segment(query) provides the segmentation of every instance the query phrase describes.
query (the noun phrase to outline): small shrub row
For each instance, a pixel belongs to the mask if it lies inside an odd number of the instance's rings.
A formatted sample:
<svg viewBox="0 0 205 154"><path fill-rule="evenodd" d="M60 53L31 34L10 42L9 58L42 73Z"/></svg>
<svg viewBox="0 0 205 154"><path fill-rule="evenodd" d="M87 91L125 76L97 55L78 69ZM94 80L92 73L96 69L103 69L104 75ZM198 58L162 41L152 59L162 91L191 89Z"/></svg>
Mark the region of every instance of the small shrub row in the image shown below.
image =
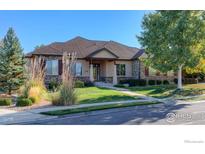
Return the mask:
<svg viewBox="0 0 205 154"><path fill-rule="evenodd" d="M136 86L146 86L146 80L140 79L131 79L127 80L121 80L120 79L119 84L127 84L131 87Z"/></svg>
<svg viewBox="0 0 205 154"><path fill-rule="evenodd" d="M121 85L125 84L129 84L130 87L136 86L140 86L153 85L162 85L160 84L168 85L169 83L169 81L167 80L162 80L164 81L158 80L148 80L148 81L141 79L142 80L136 79L133 79L129 80L122 80L118 83ZM119 88L119 85L118 86Z"/></svg>
<svg viewBox="0 0 205 154"><path fill-rule="evenodd" d="M75 83L75 88L81 88L85 87L85 85L83 81L77 80Z"/></svg>
<svg viewBox="0 0 205 154"><path fill-rule="evenodd" d="M10 98L0 98L0 106L8 106L12 105L12 99Z"/></svg>
<svg viewBox="0 0 205 154"><path fill-rule="evenodd" d="M75 88L79 88L88 87L93 87L94 85L94 83L90 81L85 81L85 82L78 80L75 82Z"/></svg>
<svg viewBox="0 0 205 154"><path fill-rule="evenodd" d="M183 80L182 78L182 83L185 84L197 84L198 83L198 79L194 78L184 78ZM173 80L176 85L178 83L178 79L176 78Z"/></svg>
<svg viewBox="0 0 205 154"><path fill-rule="evenodd" d="M16 106L22 107L25 106L30 106L34 104L36 100L34 99L36 98L30 97L31 98L18 97L17 100Z"/></svg>

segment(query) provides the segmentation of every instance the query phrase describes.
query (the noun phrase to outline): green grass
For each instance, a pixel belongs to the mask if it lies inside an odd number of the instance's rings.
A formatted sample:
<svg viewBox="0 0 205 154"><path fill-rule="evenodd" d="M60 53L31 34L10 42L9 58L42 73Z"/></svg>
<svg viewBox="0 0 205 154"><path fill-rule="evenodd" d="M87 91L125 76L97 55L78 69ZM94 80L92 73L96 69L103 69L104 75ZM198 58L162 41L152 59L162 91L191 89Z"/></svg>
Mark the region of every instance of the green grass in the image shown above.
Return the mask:
<svg viewBox="0 0 205 154"><path fill-rule="evenodd" d="M171 94L176 88L176 86L172 85L161 85L159 86L154 86L138 87L128 87L129 90L135 92L146 95L151 96L157 98L163 98L171 96Z"/></svg>
<svg viewBox="0 0 205 154"><path fill-rule="evenodd" d="M105 88L93 87L90 87L86 88L76 88L76 90L78 98L78 103L81 104L93 103L106 102L115 101L130 100L137 99L136 97L128 95L118 91Z"/></svg>
<svg viewBox="0 0 205 154"><path fill-rule="evenodd" d="M55 116L59 116L69 114L79 113L83 112L87 112L101 110L116 108L120 108L127 107L136 106L149 105L158 104L162 102L132 102L134 103L120 104L112 104L108 105L96 106L89 107L77 108L73 109L59 110L55 111L43 112L40 114Z"/></svg>
<svg viewBox="0 0 205 154"><path fill-rule="evenodd" d="M145 95L150 96L157 98L164 98L172 96L175 96L176 98L186 96L191 96L203 94L205 93L205 84L191 84L187 85L183 85L183 90L176 90L176 85L162 85L156 86L138 87L129 87L128 89L135 92L140 93Z"/></svg>
<svg viewBox="0 0 205 154"><path fill-rule="evenodd" d="M116 101L133 100L140 99L135 96L131 96L118 91L105 88L95 87L86 87L84 88L76 88L77 98L77 104L85 104L96 103L107 102ZM56 93L49 93L49 97L46 99L51 101L51 97L52 95L54 96L58 94Z"/></svg>

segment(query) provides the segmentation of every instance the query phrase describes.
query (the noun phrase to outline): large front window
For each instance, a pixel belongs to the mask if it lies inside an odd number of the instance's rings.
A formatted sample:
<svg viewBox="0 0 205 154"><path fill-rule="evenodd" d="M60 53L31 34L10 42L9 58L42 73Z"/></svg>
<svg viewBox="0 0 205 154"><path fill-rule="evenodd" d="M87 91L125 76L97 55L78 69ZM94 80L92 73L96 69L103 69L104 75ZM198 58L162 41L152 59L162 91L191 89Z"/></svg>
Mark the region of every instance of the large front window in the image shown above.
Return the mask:
<svg viewBox="0 0 205 154"><path fill-rule="evenodd" d="M46 74L49 75L58 75L58 60L47 60L46 63Z"/></svg>
<svg viewBox="0 0 205 154"><path fill-rule="evenodd" d="M75 63L74 68L74 72L75 76L82 76L82 64L80 63Z"/></svg>
<svg viewBox="0 0 205 154"><path fill-rule="evenodd" d="M126 72L126 69L125 64L118 64L116 65L117 69L117 76L125 76Z"/></svg>

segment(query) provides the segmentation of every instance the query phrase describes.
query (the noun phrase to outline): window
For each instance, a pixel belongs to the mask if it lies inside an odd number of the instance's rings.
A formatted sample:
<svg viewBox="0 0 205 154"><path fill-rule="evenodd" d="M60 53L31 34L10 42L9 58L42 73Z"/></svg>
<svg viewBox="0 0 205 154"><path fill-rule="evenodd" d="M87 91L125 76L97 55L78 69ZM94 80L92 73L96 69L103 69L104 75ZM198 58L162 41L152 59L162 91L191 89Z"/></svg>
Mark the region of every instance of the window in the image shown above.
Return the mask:
<svg viewBox="0 0 205 154"><path fill-rule="evenodd" d="M46 63L46 74L49 75L58 75L58 60L47 60Z"/></svg>
<svg viewBox="0 0 205 154"><path fill-rule="evenodd" d="M74 75L77 76L82 76L82 64L80 63L76 63L74 66Z"/></svg>
<svg viewBox="0 0 205 154"><path fill-rule="evenodd" d="M117 71L117 75L120 76L125 76L126 72L125 74L126 71L125 64L118 64L116 65L117 69L116 67Z"/></svg>
<svg viewBox="0 0 205 154"><path fill-rule="evenodd" d="M149 76L149 68L147 67L145 67L145 76Z"/></svg>

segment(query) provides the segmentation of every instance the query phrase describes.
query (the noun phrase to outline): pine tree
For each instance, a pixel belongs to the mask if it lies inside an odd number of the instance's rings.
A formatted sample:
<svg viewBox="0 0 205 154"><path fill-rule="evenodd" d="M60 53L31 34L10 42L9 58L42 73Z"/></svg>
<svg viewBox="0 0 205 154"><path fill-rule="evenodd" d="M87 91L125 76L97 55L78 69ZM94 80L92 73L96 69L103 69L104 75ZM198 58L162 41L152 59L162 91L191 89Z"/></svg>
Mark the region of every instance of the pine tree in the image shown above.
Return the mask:
<svg viewBox="0 0 205 154"><path fill-rule="evenodd" d="M23 85L25 80L24 67L25 62L23 53L23 49L21 47L19 40L14 31L12 28L9 28L9 29L6 35L3 40L3 44L0 48L0 89L9 94L11 94L12 91L17 90Z"/></svg>

